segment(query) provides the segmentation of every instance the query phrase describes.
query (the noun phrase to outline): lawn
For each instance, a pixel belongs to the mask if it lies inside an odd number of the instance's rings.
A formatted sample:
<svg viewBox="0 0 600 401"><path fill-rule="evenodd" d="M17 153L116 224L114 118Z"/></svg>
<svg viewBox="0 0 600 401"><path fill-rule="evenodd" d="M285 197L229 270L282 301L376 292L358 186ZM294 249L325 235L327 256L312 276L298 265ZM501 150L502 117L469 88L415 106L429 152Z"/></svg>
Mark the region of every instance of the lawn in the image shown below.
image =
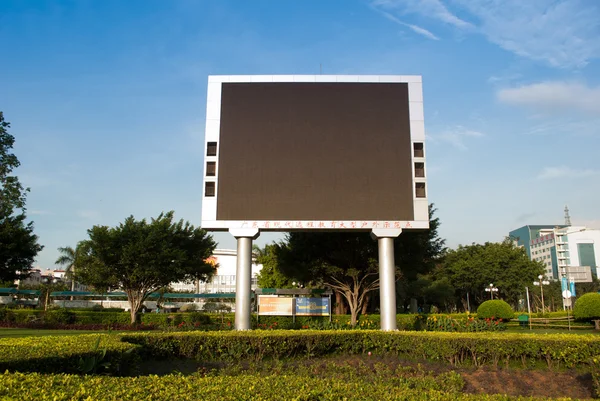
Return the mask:
<svg viewBox="0 0 600 401"><path fill-rule="evenodd" d="M21 337L44 336L69 335L75 335L95 333L104 333L107 331L81 330L62 330L40 329L31 329L9 328L0 328L0 338L16 338Z"/></svg>

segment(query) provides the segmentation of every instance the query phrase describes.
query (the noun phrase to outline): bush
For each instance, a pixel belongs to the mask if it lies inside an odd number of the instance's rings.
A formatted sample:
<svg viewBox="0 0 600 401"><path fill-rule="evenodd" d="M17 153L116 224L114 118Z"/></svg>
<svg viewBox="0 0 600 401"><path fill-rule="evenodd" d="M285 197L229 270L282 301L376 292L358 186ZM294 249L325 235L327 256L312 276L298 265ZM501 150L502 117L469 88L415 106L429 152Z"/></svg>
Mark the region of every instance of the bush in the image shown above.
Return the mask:
<svg viewBox="0 0 600 401"><path fill-rule="evenodd" d="M261 331L248 332L191 332L169 333L135 333L123 335L123 340L141 345L144 353L150 357L188 358L206 361L235 361L246 360L261 361L268 359L318 357L332 355L354 355L367 354L401 356L412 359L443 361L456 365L470 363L478 366L488 364L496 365L516 361L525 367L543 363L550 367L572 367L588 363L591 357L600 354L600 338L592 335L572 335L566 334L546 335L495 333L448 333L426 332L385 332L370 330L336 331Z"/></svg>
<svg viewBox="0 0 600 401"><path fill-rule="evenodd" d="M88 377L67 375L13 374L5 374L0 377L0 398L17 396L17 400L65 400L78 399L127 401L132 400L203 400L207 401L234 400L316 400L327 401L349 399L359 401L376 400L389 401L393 400L436 401L506 401L510 399L518 399L524 401L541 400L540 398L520 397L509 397L505 395L464 394L456 388L462 384L460 376L456 373L452 372L432 377L410 377L392 378L386 377L369 380L360 375L352 376L349 380L345 377L329 377L325 379L304 374L299 376L286 374L262 376L258 374L225 377L221 376L184 375L172 374L159 377L153 376L144 376L135 378L123 377Z"/></svg>
<svg viewBox="0 0 600 401"><path fill-rule="evenodd" d="M105 360L110 363L109 372L115 374L124 372L133 367L137 357L135 353L126 351L137 349L136 345L122 342L118 336L102 334L90 334L92 335L52 336L16 338L0 338L0 370L32 372L59 373L79 373L80 359L94 356L94 346L100 337L99 350L106 351Z"/></svg>
<svg viewBox="0 0 600 401"><path fill-rule="evenodd" d="M477 317L480 319L499 319L507 321L514 318L514 312L509 304L502 300L490 300L484 302L478 307L477 312Z"/></svg>
<svg viewBox="0 0 600 401"><path fill-rule="evenodd" d="M0 308L0 322L2 322L11 323L15 321L15 315L12 310L11 310L7 308Z"/></svg>
<svg viewBox="0 0 600 401"><path fill-rule="evenodd" d="M53 323L66 324L71 324L75 322L76 317L75 313L63 308L55 310L46 312L44 316L44 321L51 324Z"/></svg>
<svg viewBox="0 0 600 401"><path fill-rule="evenodd" d="M180 312L192 312L197 310L199 306L193 303L186 303L188 304L184 304L180 309Z"/></svg>
<svg viewBox="0 0 600 401"><path fill-rule="evenodd" d="M437 316L431 316L427 318L427 331L460 332L473 332L496 331L503 331L507 329L506 324L502 323L501 320L483 319L476 319L472 317L467 317L460 319L455 319L442 315Z"/></svg>
<svg viewBox="0 0 600 401"><path fill-rule="evenodd" d="M600 319L600 293L588 293L581 296L575 303L573 310L574 317L579 320L585 320L589 321L595 319Z"/></svg>

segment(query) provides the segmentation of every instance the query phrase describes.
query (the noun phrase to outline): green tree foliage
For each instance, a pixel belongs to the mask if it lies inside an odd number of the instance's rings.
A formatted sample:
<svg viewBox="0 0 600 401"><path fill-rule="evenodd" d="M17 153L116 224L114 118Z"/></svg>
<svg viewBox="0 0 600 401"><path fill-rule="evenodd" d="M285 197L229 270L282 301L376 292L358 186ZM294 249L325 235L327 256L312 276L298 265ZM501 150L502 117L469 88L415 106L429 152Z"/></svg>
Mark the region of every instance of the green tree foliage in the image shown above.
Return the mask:
<svg viewBox="0 0 600 401"><path fill-rule="evenodd" d="M214 267L206 261L212 254L216 245L212 237L203 230L183 221L175 222L173 211L159 215L148 223L145 219L138 221L132 215L117 227L95 226L88 231L89 239L82 242L82 261L78 271L81 282L98 287L117 287L126 292L130 307L131 323L136 323L138 312L149 294L173 282L198 279L206 281L214 274Z"/></svg>
<svg viewBox="0 0 600 401"><path fill-rule="evenodd" d="M398 302L402 304L407 308L411 298L417 299L420 303L433 304L442 307L453 299L451 295L443 296L451 291L447 287L448 281L436 283L436 279L432 277L431 273L439 263L447 250L444 239L439 236L440 219L436 215L437 208L433 204L429 204L429 230L406 230L394 240L395 250L395 262L401 272L401 278L397 284ZM434 288L428 289L432 284Z"/></svg>
<svg viewBox="0 0 600 401"><path fill-rule="evenodd" d="M514 312L509 304L502 300L489 300L484 302L478 307L477 312L477 317L483 319L501 319L507 321L514 318Z"/></svg>
<svg viewBox="0 0 600 401"><path fill-rule="evenodd" d="M55 264L65 266L65 274L67 279L71 281L71 291L74 291L75 287L75 276L77 267L81 262L84 255L84 246L80 243L75 248L69 247L59 247L58 250L60 255L55 262Z"/></svg>
<svg viewBox="0 0 600 401"><path fill-rule="evenodd" d="M281 272L286 276L309 285L316 285L323 284L342 294L349 306L351 317L351 325L356 325L359 314L370 292L378 287L377 262L377 243L370 238L369 233L339 232L291 232L286 237L285 243L279 245L277 249L277 255Z"/></svg>
<svg viewBox="0 0 600 401"><path fill-rule="evenodd" d="M261 288L293 288L293 279L283 274L278 267L277 248L277 244L268 244L263 248L255 246L253 250L257 263L263 266L257 277L258 281L258 286Z"/></svg>
<svg viewBox="0 0 600 401"><path fill-rule="evenodd" d="M19 278L23 278L27 276L37 255L43 248L38 242L38 238L33 232L34 227L33 222L26 223L25 205L27 189L22 186L17 176L12 173L20 164L16 156L10 152L16 139L8 131L10 124L4 120L3 114L0 110L0 281L6 281L11 282Z"/></svg>
<svg viewBox="0 0 600 401"><path fill-rule="evenodd" d="M359 314L368 302L372 291L378 288L378 252L377 241L373 240L368 232L291 232L282 243L274 245L272 249L277 259L277 271L288 278L288 282L292 280L315 286L324 285L331 287L337 294L342 294L349 307L352 325L356 323ZM421 276L431 271L445 251L444 240L439 237L438 230L440 223L439 218L434 217L436 209L430 204L430 230L405 230L395 241L395 261L398 268L396 277L402 277L404 295L407 300L417 292L422 290L417 282ZM442 294L447 291L447 282L437 283L428 293L431 298L441 302Z"/></svg>
<svg viewBox="0 0 600 401"><path fill-rule="evenodd" d="M478 304L489 298L489 293L485 292L485 288L492 282L497 289L499 297L514 305L518 305L518 300L523 294L526 286L531 287L533 281L537 279L538 275L543 273L544 267L541 262L531 261L523 248L516 247L513 242L508 239L499 243L474 244L466 246L460 246L455 250L449 251L439 269L435 273L438 278L447 278L456 291L457 296L464 299L469 291L472 304Z"/></svg>
<svg viewBox="0 0 600 401"><path fill-rule="evenodd" d="M585 320L600 319L600 294L596 293L587 293L579 298L575 303L573 311L574 317L579 320Z"/></svg>

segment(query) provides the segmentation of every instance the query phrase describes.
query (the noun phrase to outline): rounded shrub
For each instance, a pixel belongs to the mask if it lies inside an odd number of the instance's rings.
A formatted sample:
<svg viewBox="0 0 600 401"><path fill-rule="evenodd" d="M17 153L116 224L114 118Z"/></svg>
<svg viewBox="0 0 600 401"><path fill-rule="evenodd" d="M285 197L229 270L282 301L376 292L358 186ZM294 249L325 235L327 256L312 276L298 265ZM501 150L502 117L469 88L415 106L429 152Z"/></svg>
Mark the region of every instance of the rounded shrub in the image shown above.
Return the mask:
<svg viewBox="0 0 600 401"><path fill-rule="evenodd" d="M573 311L574 317L579 320L585 320L600 319L600 293L588 293L581 296L575 303Z"/></svg>
<svg viewBox="0 0 600 401"><path fill-rule="evenodd" d="M46 323L72 324L75 323L76 318L76 314L64 308L49 311L45 314L44 319Z"/></svg>
<svg viewBox="0 0 600 401"><path fill-rule="evenodd" d="M509 304L502 300L491 300L483 302L478 308L477 311L477 317L483 319L487 319L489 318L505 320L506 321L512 319L514 316L514 312Z"/></svg>

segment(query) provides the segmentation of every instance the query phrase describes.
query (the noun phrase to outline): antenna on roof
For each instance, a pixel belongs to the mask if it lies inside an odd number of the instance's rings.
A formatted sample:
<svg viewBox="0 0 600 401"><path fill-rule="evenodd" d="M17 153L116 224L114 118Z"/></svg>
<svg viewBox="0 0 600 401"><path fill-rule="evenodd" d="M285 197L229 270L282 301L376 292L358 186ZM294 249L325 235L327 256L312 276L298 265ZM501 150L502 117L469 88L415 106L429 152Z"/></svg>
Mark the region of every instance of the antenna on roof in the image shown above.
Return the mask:
<svg viewBox="0 0 600 401"><path fill-rule="evenodd" d="M322 65L320 62L320 75L322 75Z"/></svg>
<svg viewBox="0 0 600 401"><path fill-rule="evenodd" d="M571 221L568 207L569 206L565 205L564 213L565 225L567 226L571 226Z"/></svg>

